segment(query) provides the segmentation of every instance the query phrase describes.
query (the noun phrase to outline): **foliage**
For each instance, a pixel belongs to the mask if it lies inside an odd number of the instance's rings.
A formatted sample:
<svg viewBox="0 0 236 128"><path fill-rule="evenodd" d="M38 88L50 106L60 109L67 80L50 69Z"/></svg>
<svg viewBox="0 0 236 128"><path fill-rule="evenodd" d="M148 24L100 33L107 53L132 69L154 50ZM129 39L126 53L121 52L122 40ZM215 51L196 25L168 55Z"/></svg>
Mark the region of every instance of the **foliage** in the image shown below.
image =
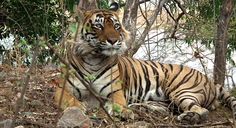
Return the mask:
<svg viewBox="0 0 236 128"><path fill-rule="evenodd" d="M27 43L27 45L39 45L34 43L38 38L43 36L46 37L51 44L57 44L62 37L65 30L68 24L68 18L72 15L64 12L68 10L73 13L74 7L76 0L65 0L65 2L61 1L51 0L38 1L30 0L3 0L0 5L1 10L2 14L7 17L7 21L5 25L8 29L4 32L3 37L7 37L9 34L13 34L13 35L24 39ZM41 56L40 54L39 59L43 62L46 57L52 55L52 51L47 50L43 50ZM27 51L24 46L23 47L22 51ZM66 7L66 9L63 8Z"/></svg>
<svg viewBox="0 0 236 128"><path fill-rule="evenodd" d="M200 0L199 2L195 1L192 3L189 1L185 3L187 9L185 10L189 10L188 14L192 17L184 19L187 21L185 25L184 23L184 28L186 32L187 33L194 30L194 33L188 36L187 37L187 43L190 43L194 41L192 40L198 40L202 42L204 44L209 47L211 45L209 44L214 44L214 40L216 39L216 34L217 24L221 9L223 0ZM236 64L235 63L231 57L232 53L236 50L236 29L235 31L236 23L236 15L232 15L230 22L228 33L228 45L227 58L232 64ZM236 9L234 7L234 14L236 13Z"/></svg>
<svg viewBox="0 0 236 128"><path fill-rule="evenodd" d="M59 7L60 6L56 6L58 3L54 1L24 1L26 0L21 1L17 0L13 0L9 1L6 0L1 3L1 5L5 15L7 15L7 19L8 21L6 25L10 28L10 32L14 34L14 35L18 35L22 37L24 37L32 44L32 40L38 36L41 36L47 34L52 36L53 37L56 35L61 28L58 24L60 24L55 20L59 18L57 17L61 17L63 16ZM46 33L49 32L51 33Z"/></svg>
<svg viewBox="0 0 236 128"><path fill-rule="evenodd" d="M101 9L109 9L109 0L102 0L98 2L98 7Z"/></svg>

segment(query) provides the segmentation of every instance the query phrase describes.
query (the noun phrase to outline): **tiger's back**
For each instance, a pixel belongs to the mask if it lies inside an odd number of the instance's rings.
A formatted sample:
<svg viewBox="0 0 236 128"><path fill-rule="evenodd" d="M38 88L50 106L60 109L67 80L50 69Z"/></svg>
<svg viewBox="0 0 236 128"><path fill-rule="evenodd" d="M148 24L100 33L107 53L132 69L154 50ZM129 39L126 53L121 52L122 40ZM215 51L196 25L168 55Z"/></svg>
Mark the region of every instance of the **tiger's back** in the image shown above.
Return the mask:
<svg viewBox="0 0 236 128"><path fill-rule="evenodd" d="M155 100L160 101L170 99L168 100L182 99L181 97L193 99L200 105L207 108L213 104L218 95L215 86L210 79L209 79L204 75L198 71L181 65L171 64L163 64L155 62L149 61L144 61L126 57L121 57L119 63L120 67L121 79L125 82L124 86L130 85L127 87L123 87L127 89L125 93L127 97L130 95L133 97L129 98L130 103L137 102L141 102L151 100ZM180 106L181 102L180 100L177 104L177 106Z"/></svg>

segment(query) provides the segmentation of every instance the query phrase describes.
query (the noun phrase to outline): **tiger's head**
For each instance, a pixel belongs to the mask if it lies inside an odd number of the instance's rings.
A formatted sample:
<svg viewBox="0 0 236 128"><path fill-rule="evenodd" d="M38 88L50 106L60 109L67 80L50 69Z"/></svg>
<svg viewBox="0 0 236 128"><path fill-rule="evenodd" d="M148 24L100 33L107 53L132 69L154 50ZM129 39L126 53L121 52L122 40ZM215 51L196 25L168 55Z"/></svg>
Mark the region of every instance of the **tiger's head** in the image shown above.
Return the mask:
<svg viewBox="0 0 236 128"><path fill-rule="evenodd" d="M126 49L126 40L128 40L129 36L129 32L124 28L119 20L117 13L113 11L107 10L93 10L84 13L84 20L82 25L81 34L81 38L84 44L85 46L86 44L87 49L93 49L93 52L97 54L102 54L107 56L111 56L117 54L122 54ZM89 50L86 52L90 52Z"/></svg>

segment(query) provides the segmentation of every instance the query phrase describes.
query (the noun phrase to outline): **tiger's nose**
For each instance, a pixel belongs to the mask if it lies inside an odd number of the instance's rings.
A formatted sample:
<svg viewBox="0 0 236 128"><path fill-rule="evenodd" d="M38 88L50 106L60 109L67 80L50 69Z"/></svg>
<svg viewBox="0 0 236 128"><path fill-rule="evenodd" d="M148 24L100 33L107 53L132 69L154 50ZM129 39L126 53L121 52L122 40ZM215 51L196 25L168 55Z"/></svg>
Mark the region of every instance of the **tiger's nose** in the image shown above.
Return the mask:
<svg viewBox="0 0 236 128"><path fill-rule="evenodd" d="M107 42L113 45L114 44L119 40L116 38L110 38L106 40L108 41Z"/></svg>

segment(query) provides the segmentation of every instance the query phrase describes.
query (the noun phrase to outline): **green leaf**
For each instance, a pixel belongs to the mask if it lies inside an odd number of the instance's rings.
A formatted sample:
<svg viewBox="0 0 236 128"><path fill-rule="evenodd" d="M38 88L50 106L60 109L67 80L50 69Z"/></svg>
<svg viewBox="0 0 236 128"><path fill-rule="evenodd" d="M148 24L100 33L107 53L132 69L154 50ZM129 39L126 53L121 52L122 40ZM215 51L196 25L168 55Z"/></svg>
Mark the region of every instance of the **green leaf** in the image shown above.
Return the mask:
<svg viewBox="0 0 236 128"><path fill-rule="evenodd" d="M95 80L96 78L96 76L92 74L90 75L85 76L85 79L91 81Z"/></svg>
<svg viewBox="0 0 236 128"><path fill-rule="evenodd" d="M120 105L114 103L113 106L113 111L118 114L121 114L122 110L122 107L121 109Z"/></svg>

